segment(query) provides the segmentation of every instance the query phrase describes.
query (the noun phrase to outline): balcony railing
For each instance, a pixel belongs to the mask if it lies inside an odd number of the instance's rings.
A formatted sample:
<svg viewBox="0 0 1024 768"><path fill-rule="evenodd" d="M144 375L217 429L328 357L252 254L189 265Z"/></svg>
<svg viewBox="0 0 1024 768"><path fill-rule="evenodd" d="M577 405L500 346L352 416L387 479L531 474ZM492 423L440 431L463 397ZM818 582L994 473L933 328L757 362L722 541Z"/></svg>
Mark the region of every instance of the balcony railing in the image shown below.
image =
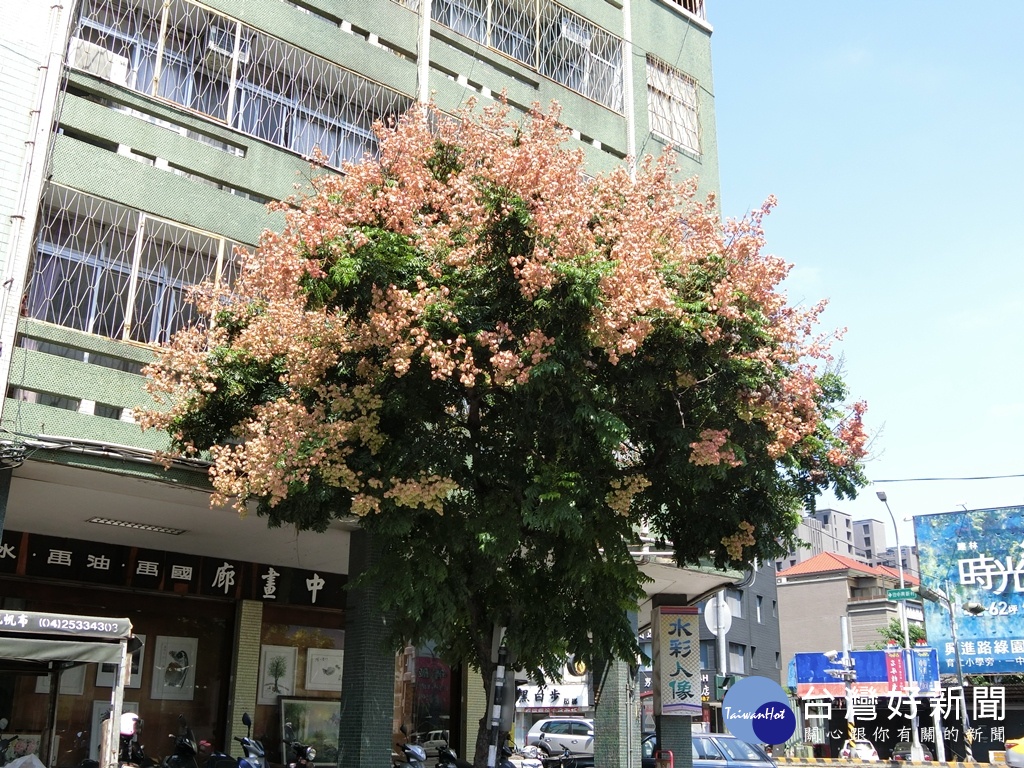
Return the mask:
<svg viewBox="0 0 1024 768"><path fill-rule="evenodd" d="M203 322L186 298L187 288L208 280L231 286L236 273L235 244L225 238L200 231L70 189L54 185L47 189L42 205L36 251L24 311L29 317L108 338L150 344L166 342L177 330Z"/></svg>
<svg viewBox="0 0 1024 768"><path fill-rule="evenodd" d="M333 168L376 152L376 139L372 132L373 121L397 116L411 107L411 100L402 94L247 25L186 0L119 0L85 0L80 24L69 49L68 64L141 92L179 104L239 131L308 157L317 146Z"/></svg>
<svg viewBox="0 0 1024 768"><path fill-rule="evenodd" d="M622 40L583 17L549 0L432 0L431 11L433 20L478 43L503 53L549 78L620 113L623 109Z"/></svg>

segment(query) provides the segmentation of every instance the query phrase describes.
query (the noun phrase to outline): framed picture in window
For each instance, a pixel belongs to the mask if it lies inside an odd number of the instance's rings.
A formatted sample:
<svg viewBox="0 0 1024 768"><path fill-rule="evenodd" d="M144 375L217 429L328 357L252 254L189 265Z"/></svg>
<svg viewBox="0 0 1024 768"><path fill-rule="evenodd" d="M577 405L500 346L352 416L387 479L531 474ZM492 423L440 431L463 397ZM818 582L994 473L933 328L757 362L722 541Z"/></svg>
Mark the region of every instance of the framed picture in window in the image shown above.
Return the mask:
<svg viewBox="0 0 1024 768"><path fill-rule="evenodd" d="M127 688L139 688L141 684L146 639L146 635L138 634L136 636L142 644L139 649L132 654L131 665L131 675ZM97 667L95 686L100 687L110 687L114 686L117 664L111 663L99 663Z"/></svg>
<svg viewBox="0 0 1024 768"><path fill-rule="evenodd" d="M301 743L316 748L315 765L320 766L332 766L338 763L338 739L341 705L339 699L306 699L280 698L281 734L291 734L291 738ZM291 754L287 751L287 744L282 744L283 754Z"/></svg>
<svg viewBox="0 0 1024 768"><path fill-rule="evenodd" d="M259 685L257 697L257 704L276 704L281 696L294 696L298 648L290 646L262 645L259 673Z"/></svg>
<svg viewBox="0 0 1024 768"><path fill-rule="evenodd" d="M192 701L194 694L198 639L190 637L157 636L154 646L152 679L150 695L152 699Z"/></svg>
<svg viewBox="0 0 1024 768"><path fill-rule="evenodd" d="M344 651L340 649L330 649L308 648L307 653L305 686L306 690L315 691L340 691L342 687L342 671Z"/></svg>
<svg viewBox="0 0 1024 768"><path fill-rule="evenodd" d="M81 664L64 670L61 675L59 695L82 695L84 691L85 671L85 665ZM35 689L36 693L49 694L50 675L41 675L36 678Z"/></svg>

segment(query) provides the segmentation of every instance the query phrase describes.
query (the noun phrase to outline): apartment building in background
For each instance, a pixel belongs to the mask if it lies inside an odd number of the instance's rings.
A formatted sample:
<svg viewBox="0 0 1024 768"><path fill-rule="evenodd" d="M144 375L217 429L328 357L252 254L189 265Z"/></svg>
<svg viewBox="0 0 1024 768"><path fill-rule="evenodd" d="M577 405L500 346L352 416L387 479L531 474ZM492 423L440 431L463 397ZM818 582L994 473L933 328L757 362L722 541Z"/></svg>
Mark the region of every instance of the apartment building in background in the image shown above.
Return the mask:
<svg viewBox="0 0 1024 768"><path fill-rule="evenodd" d="M344 590L365 557L359 533L338 521L323 535L268 528L262 519L209 508L209 486L201 462L158 463L164 436L139 430L135 413L150 404L141 372L156 346L197 319L184 294L189 285L212 279L229 286L236 272L235 248L255 246L262 230L283 224L265 203L286 198L310 176L308 157L318 147L331 170L375 151L374 120L389 120L426 98L452 112L472 97L486 103L503 94L515 111L555 100L594 174L673 146L684 174L698 176L702 194L719 189L710 33L703 0L368 0L356 3L315 0L68 0L9 7L0 36L0 261L0 373L5 383L0 440L0 605L6 609L129 616L145 640L125 700L140 709L153 735L173 731L182 712L199 735L226 749L244 732L240 713L248 711L276 763L284 701L338 701L343 667L345 695L367 704L345 711L345 727L386 751L393 731L429 687L429 710L465 755L486 702L464 673L440 668L416 649L399 659L372 657L373 623ZM69 735L60 759L76 764L94 747L100 713L110 692L107 676L90 673L63 686L54 728ZM18 732L43 731L47 708L35 682L18 678L0 684L0 712ZM373 766L387 757L326 744L322 760ZM667 592L706 592L684 580L662 585ZM79 744L69 737L91 723L91 739Z"/></svg>

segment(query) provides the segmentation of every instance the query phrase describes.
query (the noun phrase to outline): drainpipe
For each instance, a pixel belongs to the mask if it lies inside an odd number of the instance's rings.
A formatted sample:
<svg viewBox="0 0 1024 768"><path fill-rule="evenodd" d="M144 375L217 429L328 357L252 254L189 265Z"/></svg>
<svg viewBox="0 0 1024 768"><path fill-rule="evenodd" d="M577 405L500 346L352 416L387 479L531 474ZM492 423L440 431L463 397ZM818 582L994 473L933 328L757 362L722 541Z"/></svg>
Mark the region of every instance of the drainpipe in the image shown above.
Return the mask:
<svg viewBox="0 0 1024 768"><path fill-rule="evenodd" d="M624 33L623 46L623 93L624 109L626 120L626 150L629 175L631 180L635 180L637 163L636 128L636 106L634 102L634 84L631 0L623 0L622 8Z"/></svg>
<svg viewBox="0 0 1024 768"><path fill-rule="evenodd" d="M419 0L419 41L417 53L417 84L418 88L417 97L420 104L427 104L430 99L429 81L430 63L430 37L432 12L431 11L431 0Z"/></svg>

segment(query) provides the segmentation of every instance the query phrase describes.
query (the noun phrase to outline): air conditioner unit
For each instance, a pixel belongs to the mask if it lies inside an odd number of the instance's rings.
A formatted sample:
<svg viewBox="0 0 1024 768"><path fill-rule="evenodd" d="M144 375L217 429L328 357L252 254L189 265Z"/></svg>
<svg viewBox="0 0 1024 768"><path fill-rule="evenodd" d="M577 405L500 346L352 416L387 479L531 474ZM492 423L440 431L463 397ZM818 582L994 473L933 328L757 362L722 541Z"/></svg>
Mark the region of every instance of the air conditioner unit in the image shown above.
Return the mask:
<svg viewBox="0 0 1024 768"><path fill-rule="evenodd" d="M234 52L235 32L234 27L218 24L211 24L208 29L206 55L205 59L208 65L217 68L227 68ZM250 41L243 36L239 41L239 54L238 59L240 65L248 62L250 53Z"/></svg>
<svg viewBox="0 0 1024 768"><path fill-rule="evenodd" d="M592 30L583 19L569 14L563 14L559 20L558 29L558 36L560 40L575 44L585 48L589 48L593 34Z"/></svg>
<svg viewBox="0 0 1024 768"><path fill-rule="evenodd" d="M122 86L127 84L129 69L129 61L127 57L118 55L99 45L79 38L72 38L68 53L68 65Z"/></svg>

